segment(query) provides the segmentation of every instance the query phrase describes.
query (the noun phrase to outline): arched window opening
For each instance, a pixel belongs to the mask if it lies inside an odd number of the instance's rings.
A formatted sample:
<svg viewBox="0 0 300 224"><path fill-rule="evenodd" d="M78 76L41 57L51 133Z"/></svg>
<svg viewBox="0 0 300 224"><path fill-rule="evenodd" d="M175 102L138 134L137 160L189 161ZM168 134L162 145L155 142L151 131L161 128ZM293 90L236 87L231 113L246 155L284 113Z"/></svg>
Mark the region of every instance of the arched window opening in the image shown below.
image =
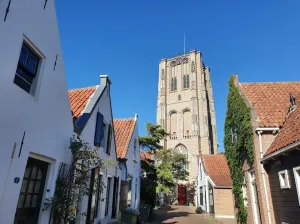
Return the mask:
<svg viewBox="0 0 300 224"><path fill-rule="evenodd" d="M175 150L175 152L185 155L185 156L187 160L188 161L189 161L188 158L188 152L187 148L183 145L179 144L181 145L176 146L174 150ZM187 163L183 168L188 171L189 169L189 164Z"/></svg>
<svg viewBox="0 0 300 224"><path fill-rule="evenodd" d="M183 113L183 120L184 132L183 134L184 138L190 138L191 136L191 112L189 110L185 110Z"/></svg>
<svg viewBox="0 0 300 224"><path fill-rule="evenodd" d="M177 133L177 114L178 113L174 112L170 114L170 130L171 138L173 139L177 138L176 131Z"/></svg>

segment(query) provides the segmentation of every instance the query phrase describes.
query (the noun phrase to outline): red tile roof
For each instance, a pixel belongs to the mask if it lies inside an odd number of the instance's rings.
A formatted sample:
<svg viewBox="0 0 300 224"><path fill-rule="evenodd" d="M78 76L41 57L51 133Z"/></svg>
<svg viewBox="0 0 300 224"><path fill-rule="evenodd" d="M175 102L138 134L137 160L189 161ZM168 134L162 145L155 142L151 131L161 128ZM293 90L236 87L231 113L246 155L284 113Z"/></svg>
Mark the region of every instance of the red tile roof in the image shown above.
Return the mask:
<svg viewBox="0 0 300 224"><path fill-rule="evenodd" d="M129 118L127 119L114 119L113 124L114 124L115 142L116 140L117 157L120 158L125 158L127 153L128 147L129 144L133 133L136 122L134 118Z"/></svg>
<svg viewBox="0 0 300 224"><path fill-rule="evenodd" d="M73 119L77 119L82 113L88 101L92 95L95 91L96 90L96 86L94 86L90 87L77 89L69 90L69 98L72 114L73 112Z"/></svg>
<svg viewBox="0 0 300 224"><path fill-rule="evenodd" d="M282 126L285 120L288 110L290 106L289 95L290 91L294 95L300 93L300 82L266 82L264 83L241 83L240 86L242 91L247 98L251 105L255 110L256 112L262 127L278 127Z"/></svg>
<svg viewBox="0 0 300 224"><path fill-rule="evenodd" d="M155 159L153 157L153 153L149 152L150 151L146 151L142 150L144 151L140 151L140 159L147 162L150 160L151 160Z"/></svg>
<svg viewBox="0 0 300 224"><path fill-rule="evenodd" d="M228 164L225 155L221 154L217 154L215 155L206 155L202 156L204 168L208 176L209 176L216 186L221 187L232 187L232 181Z"/></svg>
<svg viewBox="0 0 300 224"><path fill-rule="evenodd" d="M294 111L289 113L289 114L283 126L280 130L274 141L272 143L268 149L265 155L265 156L273 153L281 149L298 141L300 141L300 107L298 104L298 108Z"/></svg>

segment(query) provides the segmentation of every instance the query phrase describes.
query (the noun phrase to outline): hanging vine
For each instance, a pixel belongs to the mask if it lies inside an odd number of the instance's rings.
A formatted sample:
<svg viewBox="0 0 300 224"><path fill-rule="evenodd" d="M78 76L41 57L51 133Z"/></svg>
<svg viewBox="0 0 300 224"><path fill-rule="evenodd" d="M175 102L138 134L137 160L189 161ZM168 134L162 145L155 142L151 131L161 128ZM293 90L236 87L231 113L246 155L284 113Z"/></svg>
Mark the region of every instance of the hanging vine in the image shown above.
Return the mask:
<svg viewBox="0 0 300 224"><path fill-rule="evenodd" d="M90 145L78 136L77 137L73 136L70 140L70 147L73 157L72 164L68 167L63 163L60 169L58 178L56 182L56 187L54 197L46 199L45 209L51 209L51 214L54 224L65 224L75 220L75 218L81 215L85 215L85 213L79 214L78 206L83 196L94 195L98 191L103 192L103 184L96 181L94 182L94 186L90 186L91 180L91 169L96 168L100 169L104 172L106 172L109 166L117 166L116 162L111 160L102 161L98 155L98 149L92 149Z"/></svg>
<svg viewBox="0 0 300 224"><path fill-rule="evenodd" d="M229 81L229 91L227 101L227 110L225 124L225 130L224 141L225 153L230 169L233 185L233 193L235 196L236 206L238 210L238 214L237 215L239 223L245 224L247 220L247 212L244 206L244 202L242 189L244 178L243 165L246 160L252 167L254 161L253 150L253 134L251 122L251 111L244 101L240 94L238 88L234 84L234 76L232 76Z"/></svg>

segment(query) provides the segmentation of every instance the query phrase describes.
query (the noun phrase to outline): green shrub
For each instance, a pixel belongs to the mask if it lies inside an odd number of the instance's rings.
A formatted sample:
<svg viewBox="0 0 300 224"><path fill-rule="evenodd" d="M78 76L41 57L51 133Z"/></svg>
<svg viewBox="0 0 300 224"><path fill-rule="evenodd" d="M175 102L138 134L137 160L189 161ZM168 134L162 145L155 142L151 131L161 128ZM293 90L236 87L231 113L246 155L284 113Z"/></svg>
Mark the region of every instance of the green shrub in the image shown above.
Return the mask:
<svg viewBox="0 0 300 224"><path fill-rule="evenodd" d="M203 212L202 208L198 206L195 211L197 214L202 214Z"/></svg>

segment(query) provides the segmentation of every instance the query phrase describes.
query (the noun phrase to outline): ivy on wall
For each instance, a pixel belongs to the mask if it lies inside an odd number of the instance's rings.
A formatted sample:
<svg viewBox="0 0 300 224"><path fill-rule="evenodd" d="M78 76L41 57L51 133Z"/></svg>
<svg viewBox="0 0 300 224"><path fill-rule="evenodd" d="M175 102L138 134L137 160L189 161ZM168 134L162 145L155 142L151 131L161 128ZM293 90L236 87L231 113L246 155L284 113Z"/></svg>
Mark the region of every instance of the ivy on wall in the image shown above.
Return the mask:
<svg viewBox="0 0 300 224"><path fill-rule="evenodd" d="M231 174L233 185L232 191L235 196L235 200L238 211L237 217L239 223L246 223L247 217L247 212L244 206L244 202L242 189L244 178L243 165L246 160L251 167L254 161L253 150L253 134L251 122L251 111L244 101L240 94L238 88L234 84L234 75L229 80L229 91L227 101L227 113L226 113L224 142L225 154L227 159Z"/></svg>

